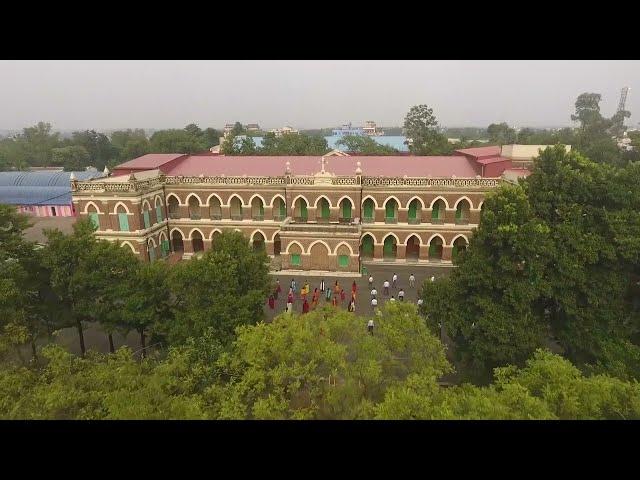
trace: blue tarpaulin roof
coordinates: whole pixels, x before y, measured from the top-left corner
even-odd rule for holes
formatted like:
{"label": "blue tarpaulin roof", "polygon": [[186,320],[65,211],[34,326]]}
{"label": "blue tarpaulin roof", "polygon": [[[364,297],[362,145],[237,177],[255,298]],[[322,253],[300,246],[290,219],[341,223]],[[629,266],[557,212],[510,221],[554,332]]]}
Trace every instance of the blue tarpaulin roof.
{"label": "blue tarpaulin roof", "polygon": [[[0,172],[0,203],[16,205],[70,205],[72,201],[70,178],[71,172],[57,172]],[[94,169],[77,172],[73,172],[76,178],[81,181],[101,177],[105,174]]]}

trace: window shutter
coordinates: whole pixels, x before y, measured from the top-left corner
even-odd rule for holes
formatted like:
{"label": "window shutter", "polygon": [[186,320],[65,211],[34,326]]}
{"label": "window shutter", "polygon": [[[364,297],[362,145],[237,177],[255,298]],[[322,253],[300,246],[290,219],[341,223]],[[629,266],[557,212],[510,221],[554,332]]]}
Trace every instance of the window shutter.
{"label": "window shutter", "polygon": [[120,231],[129,231],[128,214],[126,213],[118,213],[119,225]]}

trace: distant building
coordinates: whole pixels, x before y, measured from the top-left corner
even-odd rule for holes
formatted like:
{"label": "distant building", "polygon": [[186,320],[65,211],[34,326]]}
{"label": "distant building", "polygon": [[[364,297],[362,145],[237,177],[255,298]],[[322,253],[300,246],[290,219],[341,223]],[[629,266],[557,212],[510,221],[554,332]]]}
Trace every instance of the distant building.
{"label": "distant building", "polygon": [[226,124],[223,131],[224,138],[226,138],[232,131],[235,125],[233,124]]}
{"label": "distant building", "polygon": [[275,134],[276,137],[281,137],[282,135],[291,134],[297,134],[300,132],[299,131],[289,126],[286,126],[280,129],[272,129],[270,132]]}
{"label": "distant building", "polygon": [[332,135],[337,136],[361,136],[365,135],[363,128],[359,127],[353,128],[351,123],[345,124],[340,128],[332,130]]}
{"label": "distant building", "polygon": [[[513,144],[511,145],[503,145],[501,148],[501,156],[510,159],[514,167],[527,168],[531,167],[533,164],[533,159],[538,156],[540,150],[544,150],[553,145],[527,145]],[[571,146],[568,145],[564,147],[568,153],[571,149]]]}
{"label": "distant building", "polygon": [[366,120],[365,125],[362,129],[364,134],[370,136],[380,136],[385,135],[383,131],[377,129],[376,123],[373,121],[367,121]]}
{"label": "distant building", "polygon": [[246,128],[247,131],[260,131],[260,128],[258,124],[247,124],[245,128]]}
{"label": "distant building", "polygon": [[106,173],[99,172],[95,168],[84,171],[75,172],[53,171],[22,171],[0,172],[0,203],[16,206],[19,212],[39,217],[65,217],[76,216],[77,213],[73,207],[71,191],[71,179],[73,178],[83,181],[105,177]]}

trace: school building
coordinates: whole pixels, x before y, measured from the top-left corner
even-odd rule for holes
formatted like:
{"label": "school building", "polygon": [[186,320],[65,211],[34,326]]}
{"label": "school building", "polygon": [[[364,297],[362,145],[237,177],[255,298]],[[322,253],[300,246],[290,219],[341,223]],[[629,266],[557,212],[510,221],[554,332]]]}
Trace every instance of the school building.
{"label": "school building", "polygon": [[529,172],[514,172],[510,160],[500,156],[499,146],[455,151],[454,156],[347,156],[333,153],[323,156],[235,156],[216,155],[148,154],[120,165],[108,177],[85,181],[71,179],[74,206],[79,215],[89,217],[98,228],[96,236],[119,243],[150,262],[163,257],[186,259],[215,247],[216,235],[227,229],[241,231],[254,248],[263,249],[283,269],[302,270],[359,271],[362,261],[380,262],[387,261],[450,265],[453,257],[465,249],[474,228],[478,225],[485,195],[505,180],[502,175],[508,169],[515,176]]}

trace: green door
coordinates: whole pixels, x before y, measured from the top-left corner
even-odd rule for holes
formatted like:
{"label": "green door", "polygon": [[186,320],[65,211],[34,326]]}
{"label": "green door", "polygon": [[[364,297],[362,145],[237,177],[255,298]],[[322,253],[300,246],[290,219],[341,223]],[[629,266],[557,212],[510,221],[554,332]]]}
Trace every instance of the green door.
{"label": "green door", "polygon": [[156,207],[156,212],[157,222],[161,222],[163,221],[162,206],[161,207],[160,205]]}
{"label": "green door", "polygon": [[144,211],[143,214],[143,218],[145,230],[146,229],[150,228],[150,211]]}
{"label": "green door", "polygon": [[440,217],[440,206],[439,202],[437,202],[433,205],[432,214],[432,219],[434,220],[438,220]]}
{"label": "green door", "polygon": [[89,217],[92,223],[96,229],[99,229],[100,227],[98,214],[96,213],[89,213]]}
{"label": "green door", "polygon": [[374,205],[372,200],[371,199],[367,199],[364,203],[364,218],[371,219],[375,218],[374,217]]}
{"label": "green door", "polygon": [[342,205],[342,218],[351,218],[352,212],[352,207],[350,202],[345,200]]}
{"label": "green door", "polygon": [[374,246],[372,237],[371,236],[367,236],[363,239],[362,244],[362,252],[363,256],[368,257],[373,257],[374,250]]}
{"label": "green door", "polygon": [[395,201],[391,200],[386,205],[386,218],[395,218]]}
{"label": "green door", "polygon": [[150,262],[153,262],[155,259],[156,258],[155,249],[152,245],[149,244],[148,246],[149,258]]}
{"label": "green door", "polygon": [[128,217],[127,213],[118,213],[119,227],[121,232],[122,231],[129,231],[129,228]]}
{"label": "green door", "polygon": [[457,220],[461,220],[462,218],[462,208],[463,207],[459,206],[458,207],[456,210],[455,219]]}
{"label": "green door", "polygon": [[385,239],[384,243],[383,252],[384,257],[395,257],[394,251],[395,239],[394,237],[390,236]]}
{"label": "green door", "polygon": [[417,215],[417,200],[413,200],[409,205],[408,216],[409,219],[416,219]]}
{"label": "green door", "polygon": [[307,220],[308,218],[307,204],[303,200],[299,200],[300,202],[300,214],[303,219]]}
{"label": "green door", "polygon": [[330,215],[330,209],[329,204],[326,200],[322,199],[321,202],[321,215],[323,219],[329,219]]}
{"label": "green door", "polygon": [[286,207],[284,201],[280,199],[279,214],[280,216],[285,217],[286,217]]}
{"label": "green door", "polygon": [[259,208],[259,215],[263,217],[264,215],[264,206],[261,201]]}

